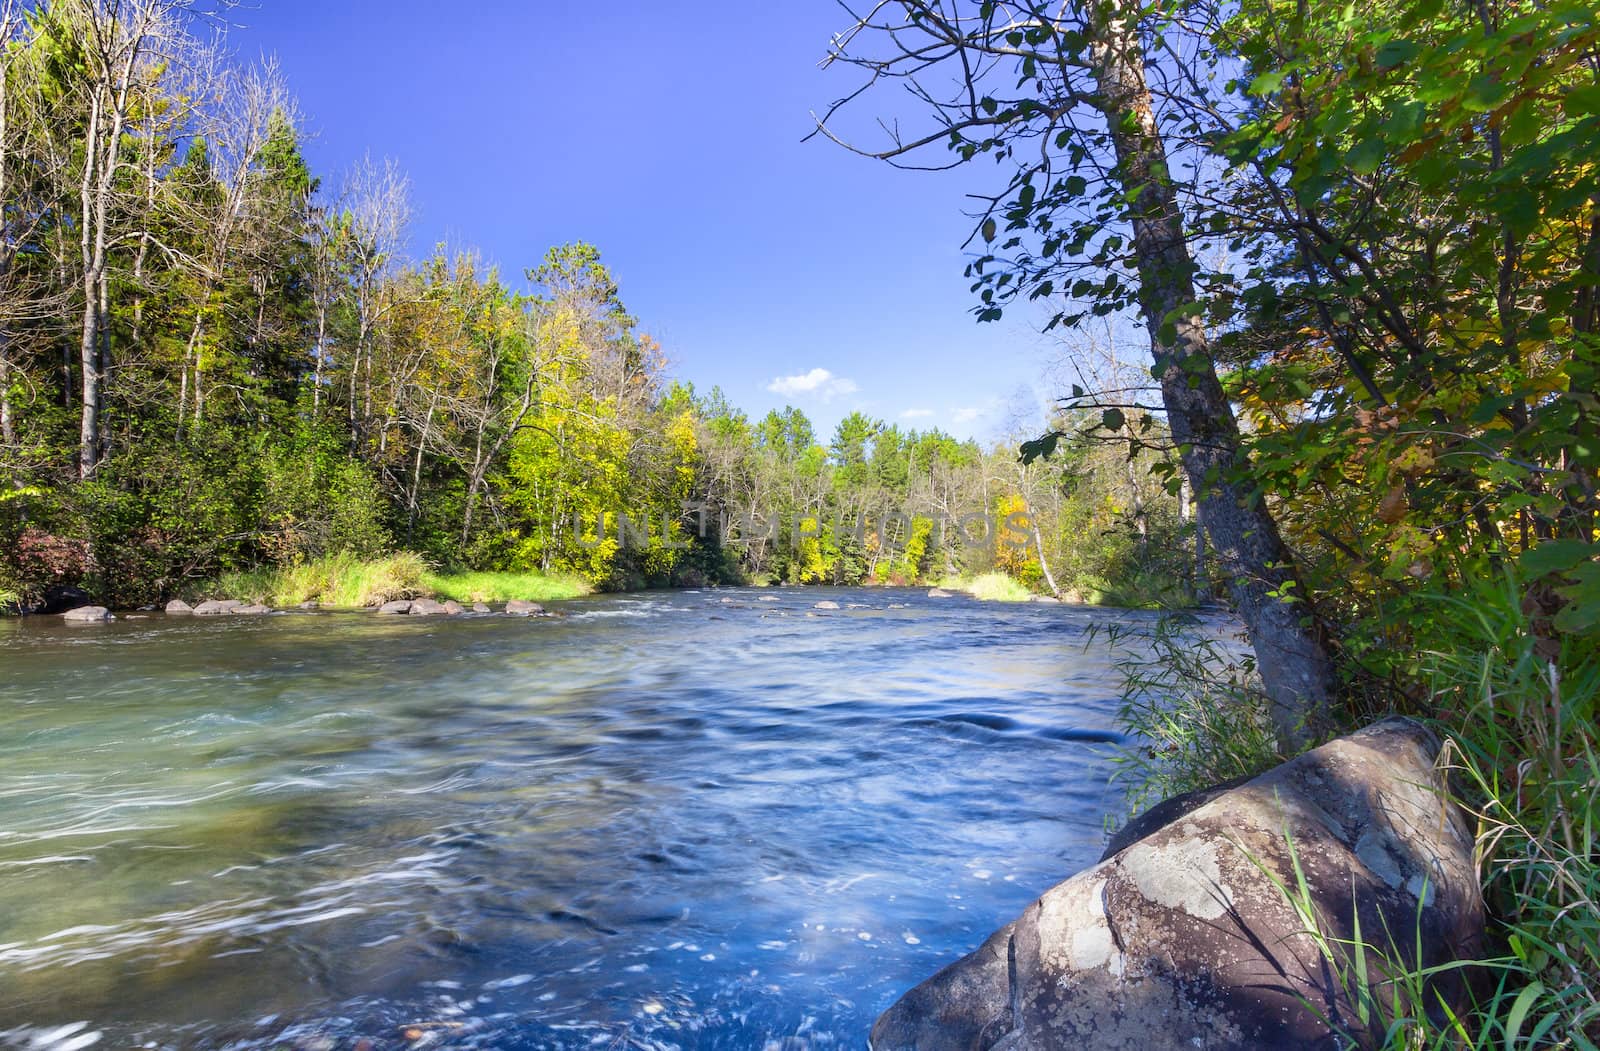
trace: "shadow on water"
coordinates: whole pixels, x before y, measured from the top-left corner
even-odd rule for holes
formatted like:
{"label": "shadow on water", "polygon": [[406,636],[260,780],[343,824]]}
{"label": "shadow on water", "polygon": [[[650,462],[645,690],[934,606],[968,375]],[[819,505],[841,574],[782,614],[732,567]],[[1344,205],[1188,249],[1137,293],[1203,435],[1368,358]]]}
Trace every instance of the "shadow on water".
{"label": "shadow on water", "polygon": [[999,606],[883,589],[635,594],[571,602],[561,618],[388,618],[342,613],[228,620],[149,618],[69,629],[44,619],[0,625],[0,1045],[77,1047],[494,1047],[861,1047],[872,1018],[908,986],[969,949],[1051,883],[1096,857],[1101,843],[1115,700],[1107,657],[1082,643],[1092,621],[1140,625],[1142,617],[1058,606]]}

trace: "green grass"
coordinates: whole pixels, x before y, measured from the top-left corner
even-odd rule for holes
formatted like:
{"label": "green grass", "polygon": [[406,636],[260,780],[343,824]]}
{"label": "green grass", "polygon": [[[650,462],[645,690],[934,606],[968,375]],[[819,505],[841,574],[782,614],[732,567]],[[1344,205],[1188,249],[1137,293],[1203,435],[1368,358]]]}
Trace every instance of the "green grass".
{"label": "green grass", "polygon": [[396,599],[425,596],[423,577],[428,568],[419,555],[403,552],[375,559],[362,559],[350,554],[336,554],[293,565],[224,574],[202,592],[202,597],[238,598],[279,606],[291,606],[310,601],[336,608],[358,608]]}
{"label": "green grass", "polygon": [[479,572],[468,571],[456,573],[424,573],[421,579],[427,593],[433,597],[461,602],[501,602],[513,600],[548,601],[575,598],[589,593],[591,589],[587,583],[575,576],[563,574],[546,574],[535,572]]}
{"label": "green grass", "polygon": [[332,555],[298,564],[225,574],[201,589],[196,598],[239,598],[284,608],[314,601],[327,608],[361,608],[396,599],[430,597],[467,602],[501,602],[517,599],[540,601],[567,599],[589,593],[590,587],[579,578],[563,574],[470,572],[444,573],[432,571],[418,554],[403,552],[375,559],[363,559],[347,554]]}
{"label": "green grass", "polygon": [[1033,593],[1023,585],[1004,573],[992,572],[977,576],[960,588],[974,597],[984,601],[1019,602],[1027,602],[1033,597]]}

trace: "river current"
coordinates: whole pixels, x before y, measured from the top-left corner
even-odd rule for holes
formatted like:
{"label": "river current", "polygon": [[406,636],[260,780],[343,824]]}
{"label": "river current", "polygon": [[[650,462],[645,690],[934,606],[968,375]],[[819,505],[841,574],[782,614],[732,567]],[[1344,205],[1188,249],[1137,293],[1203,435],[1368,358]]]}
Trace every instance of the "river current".
{"label": "river current", "polygon": [[1090,625],[1142,625],[1149,615],[1068,606],[988,604],[901,590],[814,588],[645,593],[559,603],[560,616],[427,618],[315,612],[244,618],[123,617],[108,625],[62,625],[57,617],[0,621],[0,1046],[39,1048],[631,1048],[862,1049],[873,1018],[909,987],[971,949],[1053,883],[1096,859],[1120,794],[1108,784],[1117,737],[1114,669]]}

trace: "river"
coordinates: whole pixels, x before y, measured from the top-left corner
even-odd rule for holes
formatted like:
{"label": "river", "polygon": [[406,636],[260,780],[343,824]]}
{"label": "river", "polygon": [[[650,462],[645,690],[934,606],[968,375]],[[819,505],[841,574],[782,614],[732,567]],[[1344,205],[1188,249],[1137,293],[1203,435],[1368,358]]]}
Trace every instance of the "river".
{"label": "river", "polygon": [[1111,786],[1116,680],[1102,641],[1085,644],[1090,624],[1142,624],[1148,615],[1066,606],[988,604],[897,589],[803,589],[644,593],[569,602],[555,618],[419,618],[336,612],[247,618],[124,617],[105,625],[63,626],[57,617],[0,621],[0,1047],[369,1048],[862,1048],[872,1019],[904,990],[976,945],[1055,881],[1096,859],[1119,794]]}

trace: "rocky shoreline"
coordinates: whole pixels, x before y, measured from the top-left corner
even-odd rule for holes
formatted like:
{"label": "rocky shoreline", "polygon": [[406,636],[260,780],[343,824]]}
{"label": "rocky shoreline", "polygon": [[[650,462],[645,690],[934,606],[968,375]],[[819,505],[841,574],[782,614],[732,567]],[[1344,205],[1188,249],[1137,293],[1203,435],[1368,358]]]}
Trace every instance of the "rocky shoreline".
{"label": "rocky shoreline", "polygon": [[[452,600],[441,602],[427,598],[389,601],[380,605],[348,609],[339,608],[337,612],[357,612],[377,615],[438,616],[496,615],[522,618],[559,616],[538,603],[524,600],[509,600],[496,609],[486,603],[478,602],[466,607]],[[159,611],[171,616],[255,616],[286,613],[306,613],[324,611],[318,603],[309,602],[287,609],[279,609],[264,604],[237,599],[207,600],[194,605],[175,598]],[[34,616],[57,616],[66,624],[102,623],[117,619],[117,615],[106,607],[95,605],[80,605],[58,612],[34,612]],[[145,607],[133,615],[142,615],[158,611],[156,607]]]}

